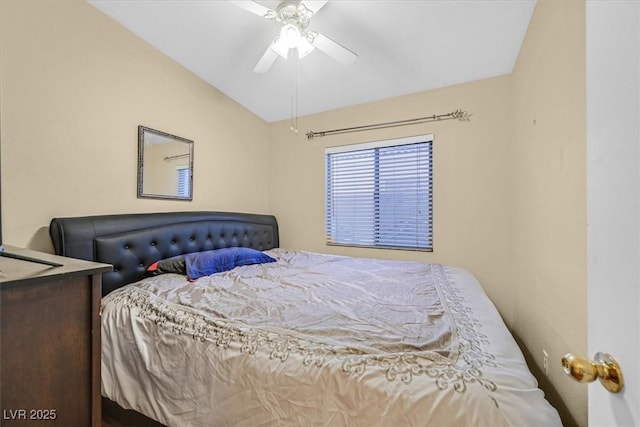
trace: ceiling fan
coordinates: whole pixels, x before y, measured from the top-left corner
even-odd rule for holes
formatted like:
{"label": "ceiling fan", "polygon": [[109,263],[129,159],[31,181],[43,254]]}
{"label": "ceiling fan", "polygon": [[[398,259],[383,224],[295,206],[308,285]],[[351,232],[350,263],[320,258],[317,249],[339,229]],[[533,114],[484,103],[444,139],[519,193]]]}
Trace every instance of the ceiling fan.
{"label": "ceiling fan", "polygon": [[255,73],[264,73],[272,66],[278,56],[287,58],[292,48],[299,58],[304,57],[317,48],[338,61],[346,65],[353,63],[357,57],[356,54],[333,40],[315,31],[306,31],[313,15],[329,1],[327,0],[284,1],[273,10],[254,1],[248,0],[228,0],[232,3],[263,18],[276,22],[280,28],[280,32],[268,47],[254,68]]}

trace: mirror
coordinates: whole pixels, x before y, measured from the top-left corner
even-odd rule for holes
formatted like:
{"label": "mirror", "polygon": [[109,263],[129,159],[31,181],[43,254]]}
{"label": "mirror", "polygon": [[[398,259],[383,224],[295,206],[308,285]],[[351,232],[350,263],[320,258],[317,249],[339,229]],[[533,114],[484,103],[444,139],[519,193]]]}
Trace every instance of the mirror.
{"label": "mirror", "polygon": [[161,199],[192,200],[193,190],[193,141],[142,126],[138,126],[138,198],[154,198]]}

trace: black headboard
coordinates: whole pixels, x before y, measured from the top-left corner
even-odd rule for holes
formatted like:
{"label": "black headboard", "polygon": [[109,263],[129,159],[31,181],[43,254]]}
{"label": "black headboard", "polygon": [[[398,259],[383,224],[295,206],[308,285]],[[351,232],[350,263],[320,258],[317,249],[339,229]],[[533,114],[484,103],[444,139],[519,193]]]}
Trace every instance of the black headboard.
{"label": "black headboard", "polygon": [[103,274],[103,295],[126,284],[140,280],[145,276],[146,268],[155,261],[182,254],[228,247],[248,247],[261,250],[279,247],[278,225],[274,216],[269,215],[225,212],[168,212],[166,213],[124,214],[61,218],[54,218],[51,222],[49,231],[57,255],[111,264],[115,267],[112,272]]}

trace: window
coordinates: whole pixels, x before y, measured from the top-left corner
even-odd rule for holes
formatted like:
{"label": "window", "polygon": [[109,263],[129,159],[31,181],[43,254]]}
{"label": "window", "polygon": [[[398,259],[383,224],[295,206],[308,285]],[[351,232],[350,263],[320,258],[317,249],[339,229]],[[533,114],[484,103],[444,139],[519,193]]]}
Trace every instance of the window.
{"label": "window", "polygon": [[177,166],[177,196],[190,197],[190,169],[188,165],[182,166]]}
{"label": "window", "polygon": [[432,134],[415,137],[330,148],[326,148],[326,228],[328,244],[432,251]]}

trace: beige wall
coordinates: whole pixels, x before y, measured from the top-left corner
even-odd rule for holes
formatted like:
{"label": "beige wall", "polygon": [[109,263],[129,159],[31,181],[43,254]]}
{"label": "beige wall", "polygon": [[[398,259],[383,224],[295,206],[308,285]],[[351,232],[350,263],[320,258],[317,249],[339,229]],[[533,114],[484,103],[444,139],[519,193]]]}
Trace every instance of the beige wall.
{"label": "beige wall", "polygon": [[[188,210],[226,210],[266,212],[268,208],[268,158],[267,124],[138,38],[84,1],[19,1],[1,0],[0,5],[1,32],[0,83],[3,235],[5,243],[52,251],[47,228],[52,217],[111,213]],[[189,202],[137,199],[137,125],[143,125],[195,141],[194,200]]]}
{"label": "beige wall", "polygon": [[511,326],[537,364],[542,367],[542,349],[548,352],[550,360],[549,383],[560,395],[578,425],[587,426],[587,387],[570,380],[562,371],[559,359],[568,351],[587,354],[586,265],[586,133],[585,4],[580,1],[540,1],[537,6],[512,76],[513,134],[513,154],[511,176],[513,200],[513,214],[511,227],[513,314]]}
{"label": "beige wall", "polygon": [[[508,223],[510,154],[509,141],[509,75],[299,118],[300,134],[289,133],[289,121],[274,123],[270,129],[270,209],[279,219],[282,245],[289,248],[362,256],[413,259],[460,265],[472,271],[481,281],[501,311],[509,314],[511,310],[510,285],[507,277],[509,252]],[[324,179],[324,147],[420,134],[434,134],[434,253],[325,246]],[[466,109],[472,116],[469,122],[449,120],[382,130],[338,135],[308,141],[304,135],[307,130],[319,131],[445,113],[456,109]]]}

